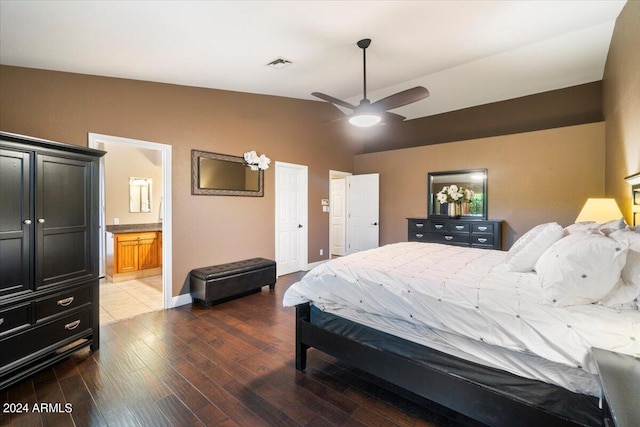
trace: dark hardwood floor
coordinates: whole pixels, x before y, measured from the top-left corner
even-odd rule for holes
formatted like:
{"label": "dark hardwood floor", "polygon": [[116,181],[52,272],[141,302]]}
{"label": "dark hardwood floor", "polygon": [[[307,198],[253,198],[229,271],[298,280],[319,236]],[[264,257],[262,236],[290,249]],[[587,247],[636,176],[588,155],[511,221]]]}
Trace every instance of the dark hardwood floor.
{"label": "dark hardwood floor", "polygon": [[[84,349],[55,366],[1,393],[0,426],[193,426],[458,426],[457,422],[375,385],[367,374],[314,349],[309,351],[307,369],[303,374],[294,369],[295,309],[282,307],[282,297],[286,288],[304,275],[297,273],[278,278],[275,292],[263,287],[261,292],[215,306],[208,310],[189,305],[174,309],[149,313],[101,327],[101,349],[94,353]],[[10,406],[17,403],[29,405],[29,413],[11,413]],[[36,404],[51,404],[42,412],[32,412]]]}

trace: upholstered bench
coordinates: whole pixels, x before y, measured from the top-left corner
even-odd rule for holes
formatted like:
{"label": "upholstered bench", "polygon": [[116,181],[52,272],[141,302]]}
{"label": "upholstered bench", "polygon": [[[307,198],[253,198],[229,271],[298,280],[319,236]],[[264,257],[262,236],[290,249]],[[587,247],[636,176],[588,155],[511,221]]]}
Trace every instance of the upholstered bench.
{"label": "upholstered bench", "polygon": [[192,270],[190,274],[190,293],[193,299],[193,303],[202,303],[206,308],[213,304],[227,301],[234,298],[260,291],[262,286],[269,285],[270,290],[275,289],[276,277],[276,265],[275,261],[262,258],[253,258],[246,260],[211,266]]}

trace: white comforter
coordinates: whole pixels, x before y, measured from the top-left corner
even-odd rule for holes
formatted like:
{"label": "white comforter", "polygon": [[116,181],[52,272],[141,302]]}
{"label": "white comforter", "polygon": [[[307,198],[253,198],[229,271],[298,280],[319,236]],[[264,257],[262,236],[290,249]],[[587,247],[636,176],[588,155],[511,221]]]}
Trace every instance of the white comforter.
{"label": "white comforter", "polygon": [[410,242],[393,244],[329,261],[315,268],[286,291],[283,302],[286,307],[309,301],[320,308],[356,320],[357,313],[368,313],[364,317],[377,317],[384,323],[404,323],[418,331],[429,330],[436,335],[475,340],[528,355],[535,355],[550,361],[596,374],[596,368],[588,352],[592,346],[640,356],[640,310],[616,310],[595,304],[564,307],[556,307],[543,298],[536,273],[516,273],[508,271],[505,261],[506,252],[424,243]]}

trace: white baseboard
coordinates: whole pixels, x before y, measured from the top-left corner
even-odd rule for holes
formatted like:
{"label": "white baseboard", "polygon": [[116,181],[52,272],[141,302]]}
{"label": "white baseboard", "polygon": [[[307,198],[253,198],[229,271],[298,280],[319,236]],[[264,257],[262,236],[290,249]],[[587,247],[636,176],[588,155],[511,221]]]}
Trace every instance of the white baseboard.
{"label": "white baseboard", "polygon": [[173,297],[171,303],[171,307],[166,307],[169,308],[173,308],[178,307],[184,305],[191,304],[192,300],[191,295],[187,293],[188,294],[182,294],[176,297]]}

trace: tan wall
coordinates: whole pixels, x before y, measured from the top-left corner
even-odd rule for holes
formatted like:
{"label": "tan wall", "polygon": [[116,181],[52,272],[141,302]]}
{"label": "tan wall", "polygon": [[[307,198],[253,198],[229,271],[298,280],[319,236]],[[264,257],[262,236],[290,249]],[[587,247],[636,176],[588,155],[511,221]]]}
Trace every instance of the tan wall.
{"label": "tan wall", "polygon": [[318,261],[320,248],[328,255],[328,215],[321,212],[320,200],[329,196],[329,169],[352,171],[353,154],[361,149],[361,144],[350,142],[340,125],[322,122],[336,116],[332,106],[317,102],[146,82],[1,66],[0,74],[0,130],[85,146],[90,132],[172,145],[173,202],[173,296],[188,292],[188,273],[194,268],[256,256],[274,258],[275,253],[274,182],[274,168],[265,172],[265,194],[263,198],[246,197],[192,196],[190,188],[190,150],[194,149],[236,155],[252,149],[265,154],[273,160],[309,165],[309,262]]}
{"label": "tan wall", "polygon": [[606,131],[606,166],[605,189],[606,195],[616,199],[628,222],[631,223],[631,195],[630,186],[624,181],[624,177],[640,172],[640,56],[638,48],[640,41],[640,1],[629,0],[617,19],[607,59],[603,81],[604,116],[607,124]]}
{"label": "tan wall", "polygon": [[554,221],[564,226],[573,223],[586,199],[590,197],[602,197],[604,193],[604,122],[547,130],[411,148],[355,156],[354,165],[355,173],[380,172],[380,243],[384,244],[407,240],[407,217],[427,217],[427,172],[482,168],[488,168],[488,214],[490,219],[501,219],[505,221],[503,228],[503,249],[508,249],[518,237],[537,224]]}
{"label": "tan wall", "polygon": [[[160,223],[160,204],[162,193],[162,164],[159,151],[130,147],[120,144],[107,143],[101,148],[109,153],[104,159],[106,225],[114,224],[114,218],[118,218],[120,224]],[[129,177],[152,178],[151,212],[145,212],[131,213],[129,207]]]}

